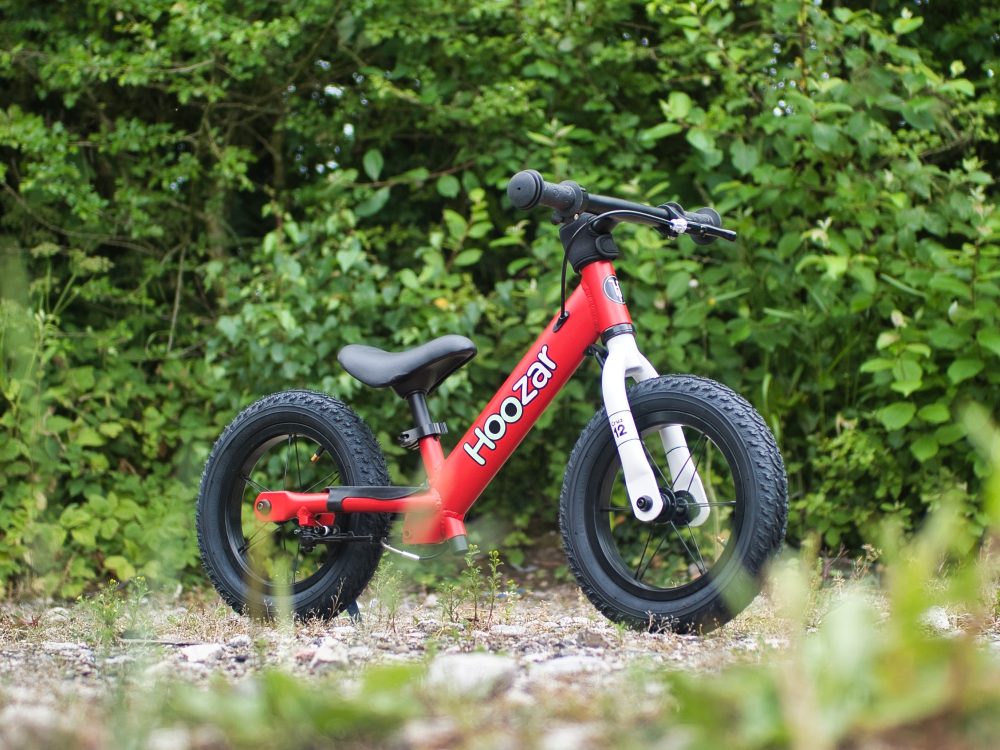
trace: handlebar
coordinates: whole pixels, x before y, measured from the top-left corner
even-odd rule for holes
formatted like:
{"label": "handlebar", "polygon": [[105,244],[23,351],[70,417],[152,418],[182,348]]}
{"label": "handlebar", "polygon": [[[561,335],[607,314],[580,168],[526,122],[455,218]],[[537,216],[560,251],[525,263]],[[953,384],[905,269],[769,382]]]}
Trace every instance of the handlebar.
{"label": "handlebar", "polygon": [[573,181],[565,181],[558,184],[547,182],[536,170],[524,170],[514,175],[508,184],[507,193],[513,205],[518,209],[529,210],[539,205],[547,206],[555,211],[556,222],[572,221],[578,214],[587,213],[598,215],[615,213],[608,220],[649,225],[669,232],[671,236],[687,232],[697,244],[708,244],[719,238],[734,241],[738,235],[733,231],[722,228],[720,215],[712,208],[702,208],[692,212],[685,211],[678,203],[667,203],[657,208],[617,198],[591,194]]}

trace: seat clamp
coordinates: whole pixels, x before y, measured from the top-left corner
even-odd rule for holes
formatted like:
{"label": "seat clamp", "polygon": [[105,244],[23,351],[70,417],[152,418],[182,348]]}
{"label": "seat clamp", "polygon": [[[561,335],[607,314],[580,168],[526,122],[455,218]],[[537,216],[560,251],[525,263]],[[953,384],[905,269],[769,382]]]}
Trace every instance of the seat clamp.
{"label": "seat clamp", "polygon": [[419,440],[427,436],[448,434],[447,424],[443,422],[437,422],[421,426],[412,428],[399,434],[396,441],[404,448],[410,450],[417,448]]}

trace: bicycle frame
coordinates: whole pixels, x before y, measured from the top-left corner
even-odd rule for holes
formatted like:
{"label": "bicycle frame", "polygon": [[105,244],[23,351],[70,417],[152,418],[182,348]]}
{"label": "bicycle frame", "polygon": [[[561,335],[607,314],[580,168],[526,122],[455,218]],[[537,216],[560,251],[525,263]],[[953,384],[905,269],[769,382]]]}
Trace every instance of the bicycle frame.
{"label": "bicycle frame", "polygon": [[[633,511],[640,520],[654,520],[664,505],[629,410],[624,381],[628,375],[639,381],[658,375],[636,347],[629,312],[623,300],[611,261],[601,260],[582,267],[580,283],[566,302],[566,316],[556,314],[447,457],[436,434],[419,439],[419,449],[427,476],[427,488],[379,487],[337,487],[321,493],[261,492],[255,501],[255,514],[260,522],[280,522],[296,518],[302,526],[331,525],[334,513],[404,513],[403,541],[408,544],[436,544],[451,540],[465,541],[465,515],[586,357],[588,348],[601,337],[610,349],[601,382],[611,429],[619,450]],[[669,461],[670,470],[675,476],[684,472],[688,454],[680,428],[667,428],[660,433],[669,460],[672,454],[681,458]],[[692,467],[686,469],[696,483],[696,496],[701,483]]]}

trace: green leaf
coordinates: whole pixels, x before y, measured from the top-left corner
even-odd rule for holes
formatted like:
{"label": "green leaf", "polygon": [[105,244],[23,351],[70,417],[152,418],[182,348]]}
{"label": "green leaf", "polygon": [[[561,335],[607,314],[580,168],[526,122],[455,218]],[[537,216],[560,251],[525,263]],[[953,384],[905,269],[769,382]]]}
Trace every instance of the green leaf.
{"label": "green leaf", "polygon": [[381,188],[364,201],[355,207],[354,212],[356,215],[363,218],[372,216],[378,213],[385,205],[388,201],[390,196],[390,188],[387,186]]}
{"label": "green leaf", "polygon": [[984,369],[984,364],[979,358],[958,358],[948,368],[947,372],[948,376],[952,383],[957,384],[978,375]]}
{"label": "green leaf", "polygon": [[984,348],[999,356],[1000,356],[1000,331],[993,328],[984,328],[978,332],[976,338],[979,344]]}
{"label": "green leaf", "polygon": [[88,426],[82,428],[76,435],[73,440],[74,444],[84,447],[98,447],[105,444],[105,439],[95,430]]}
{"label": "green leaf", "polygon": [[951,417],[949,409],[946,404],[940,402],[937,402],[923,406],[917,413],[917,416],[928,423],[939,424],[949,421]]}
{"label": "green leaf", "polygon": [[733,164],[741,174],[748,174],[759,163],[760,153],[756,143],[748,146],[742,139],[738,139],[732,143],[730,149]]}
{"label": "green leaf", "polygon": [[883,425],[890,431],[895,431],[903,428],[912,420],[916,412],[916,408],[914,404],[910,402],[897,402],[878,411],[878,418]]}
{"label": "green leaf", "polygon": [[672,91],[668,97],[668,109],[673,118],[678,119],[683,119],[687,117],[691,110],[692,106],[692,101],[689,95],[682,91]]}
{"label": "green leaf", "polygon": [[455,239],[461,239],[465,236],[468,226],[465,218],[453,210],[449,209],[445,209],[443,213],[443,217],[448,228],[449,234]]}
{"label": "green leaf", "polygon": [[812,137],[817,146],[821,151],[828,152],[834,150],[840,138],[838,129],[831,125],[821,122],[813,123],[812,132]]}
{"label": "green leaf", "polygon": [[917,16],[906,18],[898,18],[893,21],[893,31],[898,35],[904,35],[912,32],[921,27],[924,21],[923,17]]}
{"label": "green leaf", "polygon": [[933,457],[938,453],[939,447],[937,440],[931,435],[924,435],[916,440],[910,447],[911,452],[917,460],[922,463]]}
{"label": "green leaf", "polygon": [[698,129],[693,129],[686,132],[686,140],[696,149],[704,153],[710,153],[715,151],[715,141],[712,135],[704,130]]}
{"label": "green leaf", "polygon": [[459,180],[453,175],[448,174],[440,176],[436,183],[436,189],[441,196],[448,198],[453,198],[457,196],[461,187]]}
{"label": "green leaf", "polygon": [[470,249],[460,252],[454,259],[453,264],[456,266],[467,266],[472,265],[478,262],[482,254],[482,251],[478,249]]}
{"label": "green leaf", "polygon": [[403,286],[410,289],[420,289],[420,283],[416,275],[412,269],[408,268],[403,268],[398,274],[398,279]]}
{"label": "green leaf", "polygon": [[682,131],[682,127],[675,123],[665,122],[640,132],[638,136],[640,140],[652,143],[666,137]]}
{"label": "green leaf", "polygon": [[104,422],[99,425],[98,429],[100,433],[112,439],[117,437],[122,432],[124,428],[122,424],[115,422]]}
{"label": "green leaf", "polygon": [[696,29],[700,26],[699,18],[695,16],[682,16],[671,19],[674,24],[685,28]]}
{"label": "green leaf", "polygon": [[892,369],[895,363],[894,360],[880,357],[876,357],[867,360],[861,364],[859,371],[865,373],[872,373]]}
{"label": "green leaf", "polygon": [[364,154],[363,161],[363,167],[365,172],[373,181],[378,179],[384,164],[384,160],[382,155],[378,149],[371,149]]}
{"label": "green leaf", "polygon": [[124,581],[134,578],[137,572],[134,567],[125,557],[118,555],[113,555],[105,558],[104,563],[105,569],[112,572],[119,580]]}

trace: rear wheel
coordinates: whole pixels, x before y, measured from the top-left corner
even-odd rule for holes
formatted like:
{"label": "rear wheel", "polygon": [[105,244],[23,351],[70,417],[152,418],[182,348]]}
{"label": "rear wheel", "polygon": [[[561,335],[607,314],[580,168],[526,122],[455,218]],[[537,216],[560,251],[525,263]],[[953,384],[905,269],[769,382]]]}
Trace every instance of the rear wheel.
{"label": "rear wheel", "polygon": [[302,543],[297,520],[260,524],[253,511],[254,500],[261,491],[321,492],[330,485],[389,485],[383,456],[368,427],[345,404],[329,396],[306,391],[289,391],[270,395],[252,404],[237,416],[215,444],[202,477],[197,520],[199,546],[204,567],[221,596],[236,610],[268,618],[283,611],[300,615],[334,616],[356,600],[374,573],[382,553],[380,543],[388,534],[388,514],[338,514],[333,521],[338,531],[371,539],[367,541],[318,544]]}
{"label": "rear wheel", "polygon": [[[665,512],[653,523],[640,522],[632,513],[614,441],[603,409],[590,422],[573,450],[562,489],[560,522],[570,566],[587,596],[610,619],[640,628],[704,632],[724,624],[745,607],[758,592],[763,565],[778,551],[783,539],[787,513],[787,488],[783,464],[772,435],[761,418],[743,398],[716,382],[688,376],[668,376],[645,381],[629,389],[630,407],[665,504]],[[694,471],[680,470],[676,479],[670,473],[659,431],[672,425],[682,428]],[[705,494],[696,491],[690,478],[697,473]],[[701,511],[708,506],[708,517],[696,527]]]}

